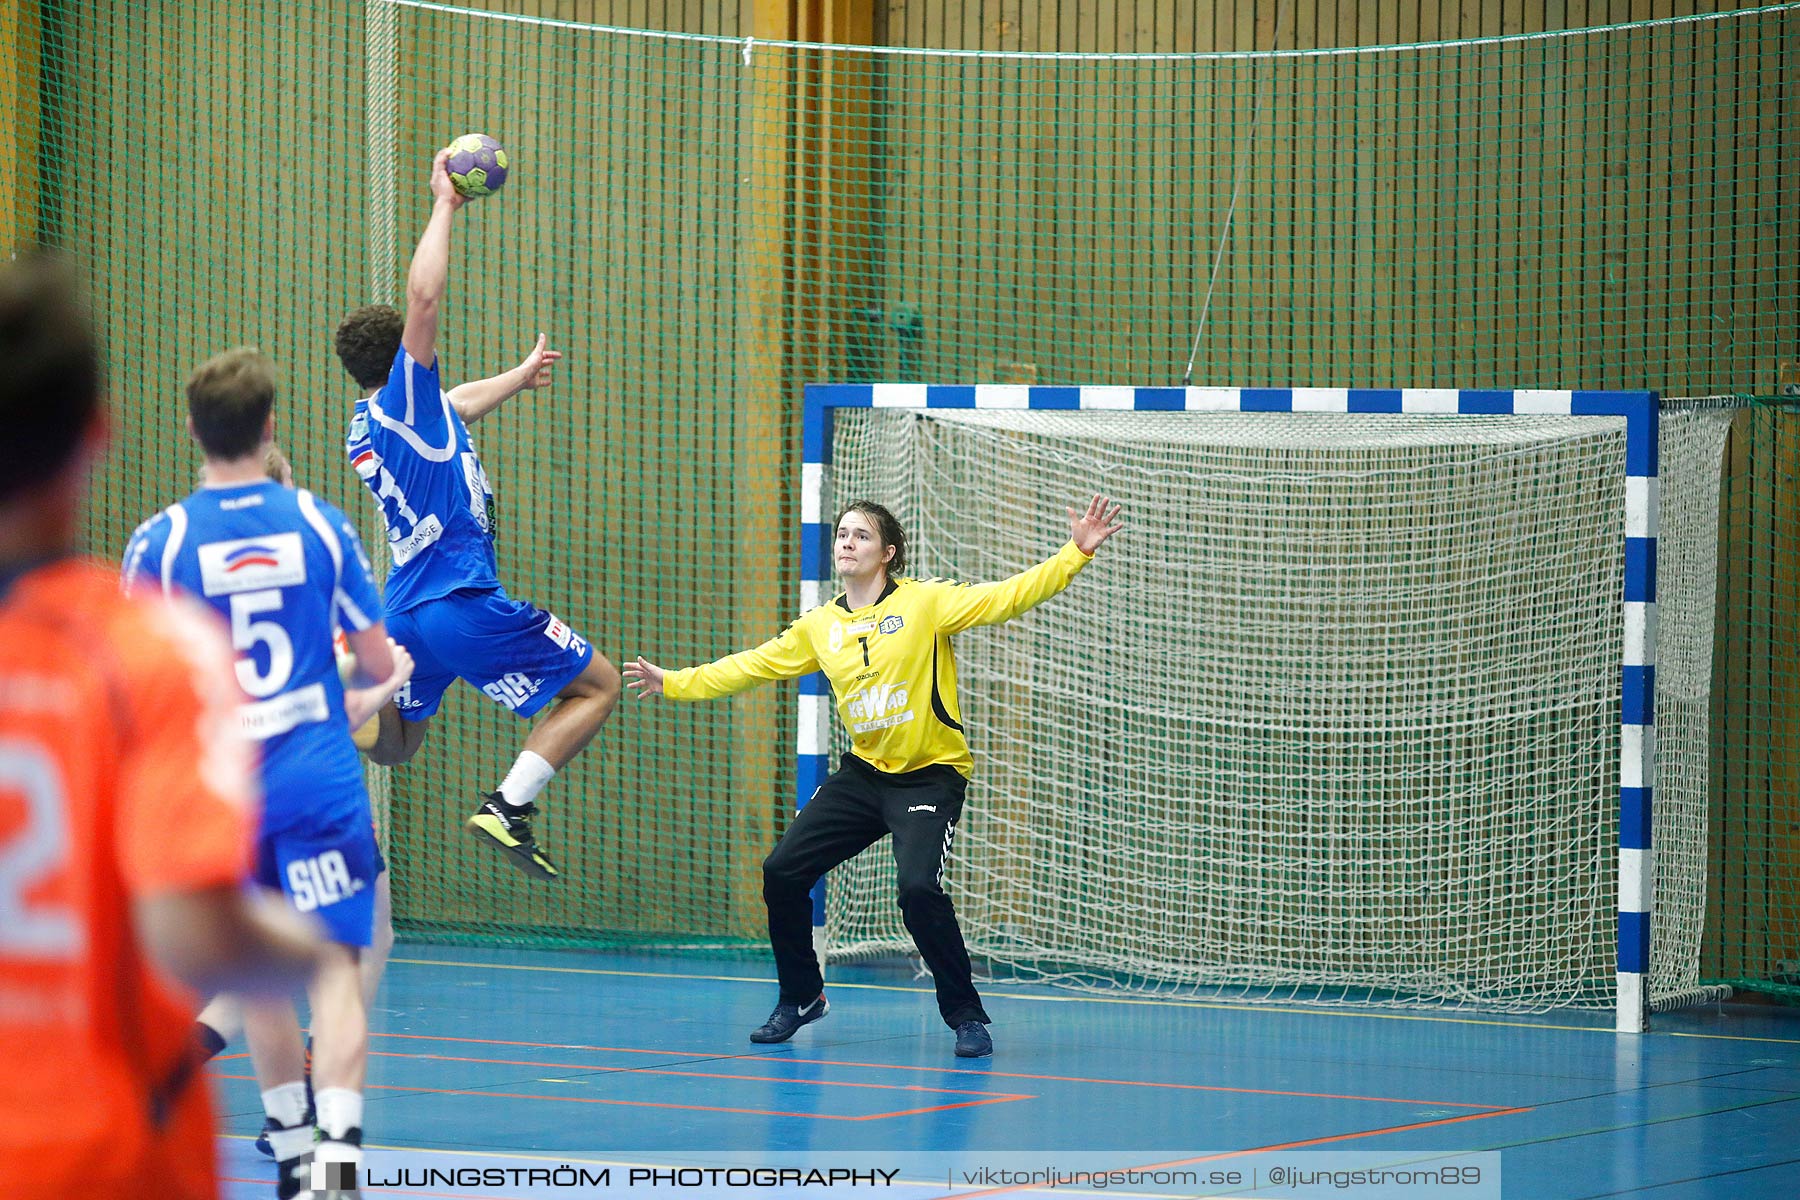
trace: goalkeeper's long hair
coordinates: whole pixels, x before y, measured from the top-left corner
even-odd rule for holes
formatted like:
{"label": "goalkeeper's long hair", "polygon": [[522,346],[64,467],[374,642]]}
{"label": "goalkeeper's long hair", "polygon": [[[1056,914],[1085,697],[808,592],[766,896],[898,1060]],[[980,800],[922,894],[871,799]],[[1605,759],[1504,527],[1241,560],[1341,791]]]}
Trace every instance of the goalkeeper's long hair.
{"label": "goalkeeper's long hair", "polygon": [[834,532],[841,523],[845,514],[854,511],[861,513],[871,521],[884,547],[891,546],[896,550],[894,556],[886,565],[886,571],[890,579],[904,574],[906,555],[906,538],[900,523],[886,507],[876,502],[865,500],[857,500],[849,503],[840,511],[833,525]]}

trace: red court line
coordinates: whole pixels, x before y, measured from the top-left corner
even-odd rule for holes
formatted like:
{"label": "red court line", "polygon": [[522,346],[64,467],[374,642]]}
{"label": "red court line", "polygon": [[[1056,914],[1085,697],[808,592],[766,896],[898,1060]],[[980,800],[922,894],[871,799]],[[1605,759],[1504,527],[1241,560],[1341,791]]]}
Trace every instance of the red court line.
{"label": "red court line", "polygon": [[[1534,1111],[1534,1106],[1525,1106],[1472,1114],[1283,1143],[1118,1169],[1144,1172],[1170,1169],[1280,1151],[1295,1150],[1393,1133],[1413,1131],[1507,1115],[1517,1115]],[[956,1200],[974,1200],[979,1197],[994,1196],[1039,1189],[1042,1185],[1032,1184],[1019,1184],[977,1191],[945,1193]]]}
{"label": "red court line", "polygon": [[[1503,1106],[1421,1099],[1249,1088],[1211,1085],[1008,1072],[962,1068],[917,1066],[782,1056],[768,1061],[861,1068],[866,1070],[968,1074],[986,1078],[1027,1080],[1037,1082],[1065,1082],[1143,1088],[1354,1101],[1451,1108],[1498,1110]],[[675,1055],[710,1058],[720,1058],[718,1052],[689,1051],[510,1041],[430,1035],[372,1034],[377,1037],[523,1047],[528,1048],[584,1050],[632,1054]]]}
{"label": "red court line", "polygon": [[[364,1084],[364,1091],[383,1090],[412,1093],[460,1096],[488,1099],[511,1099],[711,1112],[744,1115],[758,1115],[856,1123],[946,1111],[1035,1098],[1000,1094],[987,1098],[887,1112],[861,1115],[847,1115],[649,1101],[639,1101],[610,1098],[542,1095],[398,1085]],[[254,1076],[215,1073],[214,1078],[254,1081]]]}
{"label": "red court line", "polygon": [[562,1069],[623,1074],[638,1076],[651,1075],[744,1081],[768,1082],[809,1086],[877,1090],[894,1090],[988,1097],[995,1099],[1037,1099],[1035,1096],[979,1090],[929,1087],[913,1084],[866,1083],[807,1079],[790,1076],[774,1076],[648,1068],[615,1067],[588,1063],[584,1064],[484,1058],[432,1054],[426,1055],[371,1051],[369,1056],[392,1057],[416,1061],[458,1062]]}

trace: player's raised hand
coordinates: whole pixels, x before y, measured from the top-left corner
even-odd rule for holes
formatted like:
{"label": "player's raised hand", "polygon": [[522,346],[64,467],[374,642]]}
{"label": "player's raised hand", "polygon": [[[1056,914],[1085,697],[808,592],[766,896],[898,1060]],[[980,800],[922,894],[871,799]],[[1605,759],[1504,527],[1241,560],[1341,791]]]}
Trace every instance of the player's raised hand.
{"label": "player's raised hand", "polygon": [[548,348],[546,335],[540,332],[535,347],[517,369],[522,380],[521,390],[530,390],[549,385],[552,381],[552,367],[563,358],[563,352]]}
{"label": "player's raised hand", "polygon": [[432,163],[430,177],[430,190],[435,202],[448,204],[454,209],[460,208],[468,199],[457,192],[449,177],[446,164],[451,154],[451,148],[445,147],[437,152]]}
{"label": "player's raised hand", "polygon": [[634,660],[626,662],[623,667],[623,674],[634,695],[640,698],[652,699],[663,694],[665,670],[640,656]]}
{"label": "player's raised hand", "polygon": [[1111,536],[1124,527],[1119,519],[1123,506],[1097,493],[1091,499],[1084,513],[1078,514],[1072,506],[1067,509],[1071,525],[1071,538],[1083,553],[1091,555]]}

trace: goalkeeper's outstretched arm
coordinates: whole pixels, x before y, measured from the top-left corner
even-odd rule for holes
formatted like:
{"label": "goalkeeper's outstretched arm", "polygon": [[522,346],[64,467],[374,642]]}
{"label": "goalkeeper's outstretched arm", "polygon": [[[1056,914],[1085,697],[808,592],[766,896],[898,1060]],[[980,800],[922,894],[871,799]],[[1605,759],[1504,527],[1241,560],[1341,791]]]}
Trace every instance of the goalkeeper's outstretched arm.
{"label": "goalkeeper's outstretched arm", "polygon": [[624,665],[623,674],[633,693],[643,699],[667,695],[670,699],[697,700],[729,696],[771,680],[796,677],[818,669],[818,661],[797,621],[776,637],[759,646],[698,666],[675,671],[666,670],[640,656]]}
{"label": "goalkeeper's outstretched arm", "polygon": [[1009,578],[995,582],[969,585],[933,581],[927,584],[937,594],[937,631],[952,635],[973,627],[1007,622],[1062,591],[1107,539],[1124,527],[1119,518],[1123,507],[1106,496],[1094,495],[1081,513],[1071,506],[1067,510],[1071,525],[1070,540],[1051,558]]}

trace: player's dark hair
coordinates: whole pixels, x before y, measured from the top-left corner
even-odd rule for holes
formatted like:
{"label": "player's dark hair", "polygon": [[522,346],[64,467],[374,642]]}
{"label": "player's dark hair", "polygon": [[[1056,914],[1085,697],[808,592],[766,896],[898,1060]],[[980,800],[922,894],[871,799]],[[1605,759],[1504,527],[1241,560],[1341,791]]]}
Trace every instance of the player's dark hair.
{"label": "player's dark hair", "polygon": [[884,548],[892,545],[895,549],[894,557],[885,565],[890,578],[904,573],[906,557],[906,541],[904,532],[895,516],[883,505],[869,500],[857,500],[849,503],[840,511],[833,527],[834,534],[846,514],[852,511],[860,512],[871,521]]}
{"label": "player's dark hair", "polygon": [[76,269],[69,260],[49,251],[35,250],[0,265],[0,361],[5,364],[0,383],[0,503],[56,477],[69,462],[100,405],[101,373],[97,340]]}
{"label": "player's dark hair", "polygon": [[254,347],[239,347],[214,357],[195,369],[186,383],[189,414],[202,449],[212,459],[238,459],[258,449],[276,396],[273,365]]}
{"label": "player's dark hair", "polygon": [[356,309],[341,322],[335,333],[335,350],[346,370],[360,387],[378,388],[385,384],[402,342],[405,316],[391,305],[375,304]]}

